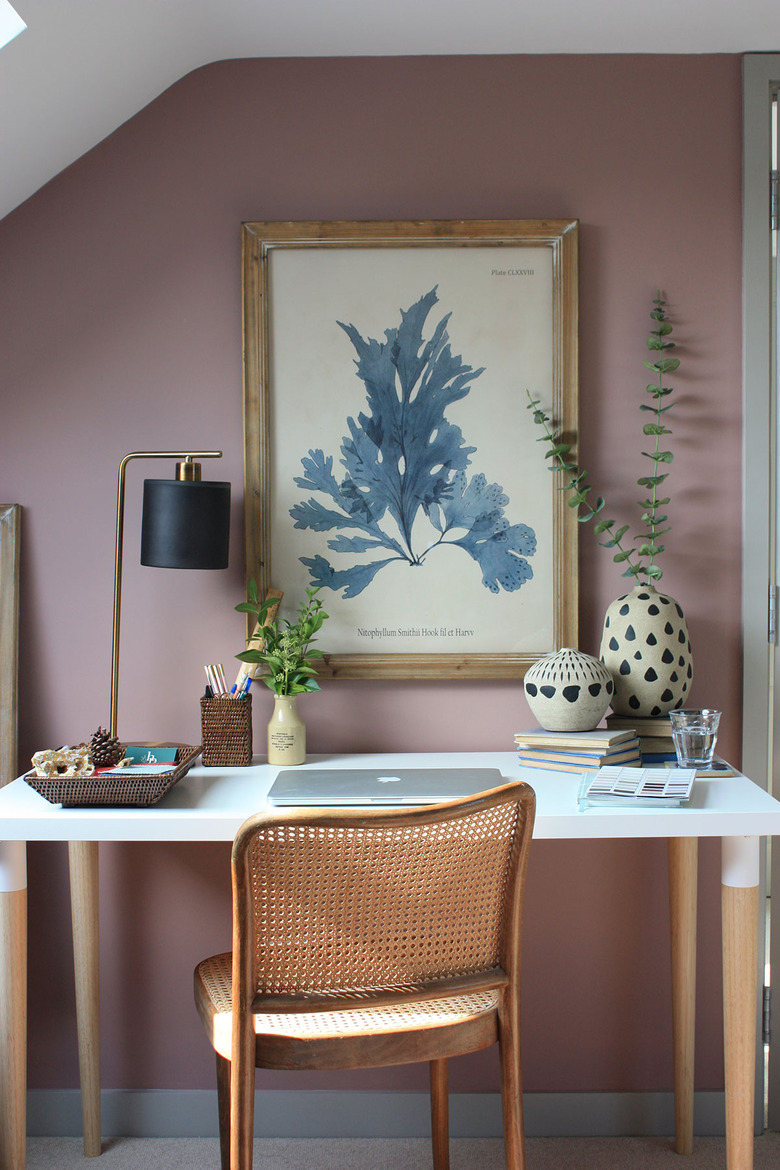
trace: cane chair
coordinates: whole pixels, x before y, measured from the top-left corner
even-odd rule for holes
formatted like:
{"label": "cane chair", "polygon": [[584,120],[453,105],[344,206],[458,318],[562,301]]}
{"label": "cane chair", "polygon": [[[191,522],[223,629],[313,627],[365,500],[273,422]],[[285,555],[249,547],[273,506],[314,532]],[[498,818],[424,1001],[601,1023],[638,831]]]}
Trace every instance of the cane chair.
{"label": "cane chair", "polygon": [[499,1043],[506,1159],[509,1170],[524,1170],[524,1155],[519,1034],[520,939],[524,882],[535,809],[535,792],[525,783],[513,783],[475,796],[434,806],[373,811],[307,808],[259,813],[242,824],[232,848],[233,951],[203,960],[195,970],[195,999],[204,1027],[216,1053],[222,1170],[252,1170],[254,1069],[345,1069],[429,1061],[434,1169],[448,1170],[448,1058]]}

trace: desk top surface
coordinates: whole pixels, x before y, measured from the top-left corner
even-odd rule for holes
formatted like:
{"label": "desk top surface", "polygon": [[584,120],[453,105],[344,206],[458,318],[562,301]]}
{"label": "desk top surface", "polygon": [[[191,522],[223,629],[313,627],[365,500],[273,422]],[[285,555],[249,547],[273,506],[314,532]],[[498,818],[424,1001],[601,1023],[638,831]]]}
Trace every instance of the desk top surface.
{"label": "desk top surface", "polygon": [[[497,767],[506,781],[522,779],[531,784],[537,795],[535,838],[560,839],[737,836],[780,835],[780,803],[744,776],[696,781],[691,801],[683,808],[600,808],[577,811],[580,776],[519,767],[515,753],[404,753],[338,756],[312,755],[302,767],[348,768]],[[199,841],[230,840],[247,817],[266,807],[266,796],[279,768],[267,764],[260,757],[248,768],[206,768],[198,764],[155,806],[147,808],[87,808],[65,809],[47,802],[20,778],[0,789],[0,839],[8,840]]]}

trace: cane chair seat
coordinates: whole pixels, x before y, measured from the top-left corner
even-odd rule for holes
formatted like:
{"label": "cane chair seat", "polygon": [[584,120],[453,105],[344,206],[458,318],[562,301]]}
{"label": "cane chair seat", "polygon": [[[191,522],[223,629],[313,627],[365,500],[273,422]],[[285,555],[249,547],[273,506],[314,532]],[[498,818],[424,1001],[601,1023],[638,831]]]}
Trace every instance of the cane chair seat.
{"label": "cane chair seat", "polygon": [[428,807],[370,811],[334,809],[272,810],[250,818],[238,831],[233,848],[233,951],[203,960],[195,970],[195,1003],[217,1058],[222,1170],[252,1170],[254,1069],[344,1069],[426,1061],[430,1064],[434,1169],[448,1170],[447,1059],[500,1042],[505,1143],[508,1170],[524,1170],[519,1029],[520,933],[524,882],[535,807],[533,790],[518,782],[473,797]]}
{"label": "cane chair seat", "polygon": [[[295,1067],[324,1067],[317,1056],[317,1041],[362,1038],[387,1048],[382,1036],[389,1033],[400,1034],[410,1039],[413,1033],[423,1033],[422,1046],[441,1048],[444,1039],[433,1034],[446,1032],[453,1056],[459,1051],[474,1051],[477,1046],[469,1043],[461,1049],[454,1031],[459,1026],[475,1034],[478,1027],[484,1032],[484,1048],[497,1041],[498,990],[492,990],[429,1000],[401,1002],[387,1006],[343,1009],[339,1011],[254,1013],[253,1018],[258,1053],[263,1058],[263,1067],[289,1067],[289,1060],[278,1066],[268,1064],[275,1037],[287,1041],[288,1057],[295,1041],[300,1041]],[[215,1052],[230,1060],[232,1036],[232,953],[228,952],[203,960],[196,969],[196,1003]],[[333,1053],[344,1052],[347,1065],[351,1064],[348,1051],[337,1045]],[[407,1055],[400,1058],[399,1063],[408,1063]]]}

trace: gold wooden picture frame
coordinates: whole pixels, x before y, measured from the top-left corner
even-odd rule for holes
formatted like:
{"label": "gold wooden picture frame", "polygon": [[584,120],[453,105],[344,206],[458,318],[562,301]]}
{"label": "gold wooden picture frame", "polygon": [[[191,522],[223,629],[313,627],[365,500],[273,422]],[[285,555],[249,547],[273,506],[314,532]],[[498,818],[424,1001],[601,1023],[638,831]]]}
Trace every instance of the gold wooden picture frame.
{"label": "gold wooden picture frame", "polygon": [[246,570],[263,594],[272,586],[284,590],[283,616],[291,617],[310,587],[318,586],[329,617],[318,642],[325,655],[317,673],[324,678],[520,678],[537,657],[578,642],[577,519],[550,472],[528,404],[528,389],[573,443],[578,426],[578,224],[576,220],[255,222],[242,225]]}
{"label": "gold wooden picture frame", "polygon": [[19,543],[21,508],[18,504],[0,505],[0,786],[10,782],[18,774],[17,743],[18,711],[18,639],[19,607]]}

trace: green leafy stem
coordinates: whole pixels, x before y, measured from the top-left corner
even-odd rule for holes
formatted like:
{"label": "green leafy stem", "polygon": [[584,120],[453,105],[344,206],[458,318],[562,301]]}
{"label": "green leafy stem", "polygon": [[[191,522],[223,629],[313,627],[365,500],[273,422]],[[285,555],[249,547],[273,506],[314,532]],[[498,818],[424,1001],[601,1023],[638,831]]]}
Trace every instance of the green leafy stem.
{"label": "green leafy stem", "polygon": [[278,696],[289,696],[320,690],[315,678],[317,672],[311,660],[323,657],[321,650],[312,647],[312,643],[328,614],[324,612],[321,601],[316,596],[318,588],[307,588],[306,600],[301,602],[295,624],[278,617],[264,625],[269,611],[278,602],[274,596],[259,602],[256,583],[253,578],[248,584],[248,600],[234,607],[237,611],[254,615],[263,629],[263,649],[248,649],[236,655],[241,662],[264,665],[266,672],[259,676],[261,681]]}
{"label": "green leafy stem", "polygon": [[[666,424],[668,412],[674,404],[668,400],[674,389],[663,384],[665,376],[679,368],[679,359],[665,355],[676,346],[669,338],[673,330],[665,310],[666,303],[658,291],[650,316],[656,324],[647,339],[647,348],[658,355],[654,361],[645,359],[642,364],[656,375],[656,380],[645,387],[653,402],[652,406],[642,402],[639,410],[652,413],[654,418],[643,425],[643,434],[654,439],[652,450],[641,452],[652,464],[651,474],[638,478],[637,483],[647,494],[640,500],[642,531],[630,538],[628,524],[617,526],[616,520],[604,517],[605,501],[601,496],[591,501],[592,487],[572,455],[572,446],[542,408],[539,400],[526,391],[534,421],[544,432],[539,441],[550,444],[544,457],[551,460],[550,469],[565,478],[558,490],[570,491],[569,507],[576,508],[579,523],[594,521],[594,534],[607,537],[600,544],[615,550],[612,561],[624,565],[623,576],[641,579],[643,583],[659,580],[663,574],[656,560],[665,547],[660,538],[669,533],[668,516],[662,513],[670,501],[670,496],[661,497],[659,490],[669,475],[663,468],[673,462],[673,453],[661,447],[672,432]],[[626,540],[638,546],[632,548]]]}

